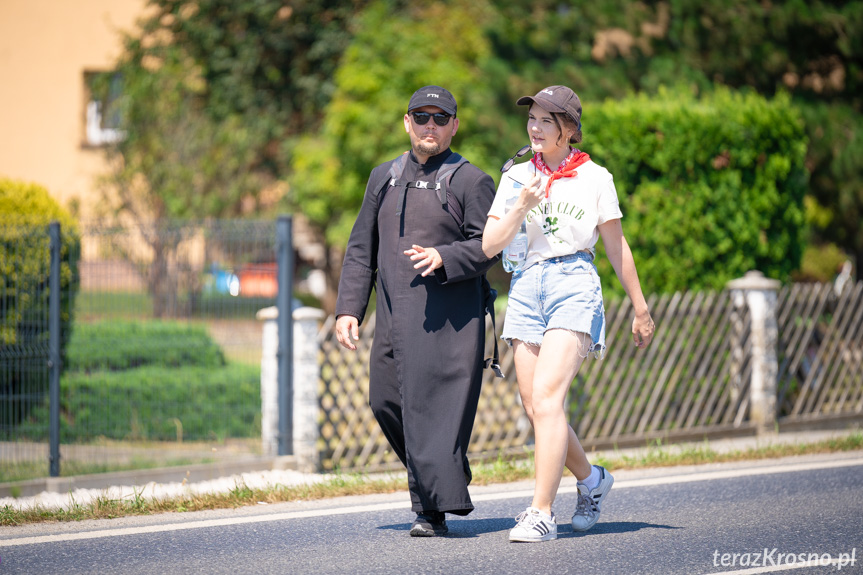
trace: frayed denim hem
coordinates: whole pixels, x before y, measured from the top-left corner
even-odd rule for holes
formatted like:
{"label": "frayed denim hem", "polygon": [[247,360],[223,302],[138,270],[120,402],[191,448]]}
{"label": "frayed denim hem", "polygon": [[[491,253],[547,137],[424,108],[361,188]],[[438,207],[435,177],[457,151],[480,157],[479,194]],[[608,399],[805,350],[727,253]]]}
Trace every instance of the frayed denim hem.
{"label": "frayed denim hem", "polygon": [[[512,341],[519,338],[509,338],[502,336],[499,338],[504,341],[511,347],[513,346]],[[531,341],[519,340],[528,345],[536,346],[537,347],[541,346],[541,342],[535,342]]]}
{"label": "frayed denim hem", "polygon": [[[604,358],[607,347],[604,343],[596,343],[591,339],[591,343],[586,353],[582,355],[579,349],[579,355],[585,359],[592,354],[596,360],[601,360]],[[507,343],[510,348],[512,348],[512,343],[515,338],[500,336],[500,339]],[[539,347],[541,347],[541,342],[538,342],[519,340],[528,345]],[[590,335],[585,332],[577,330],[567,330],[576,333],[584,333],[590,337]],[[562,328],[551,328],[554,329],[564,329]]]}

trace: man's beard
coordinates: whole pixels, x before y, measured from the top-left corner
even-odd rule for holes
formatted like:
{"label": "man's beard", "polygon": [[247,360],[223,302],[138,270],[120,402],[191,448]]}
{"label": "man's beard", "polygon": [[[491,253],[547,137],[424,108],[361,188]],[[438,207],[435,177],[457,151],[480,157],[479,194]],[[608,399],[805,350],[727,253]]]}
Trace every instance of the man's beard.
{"label": "man's beard", "polygon": [[433,156],[438,155],[441,151],[440,144],[436,142],[432,143],[418,142],[416,146],[417,152],[423,155],[428,156]]}

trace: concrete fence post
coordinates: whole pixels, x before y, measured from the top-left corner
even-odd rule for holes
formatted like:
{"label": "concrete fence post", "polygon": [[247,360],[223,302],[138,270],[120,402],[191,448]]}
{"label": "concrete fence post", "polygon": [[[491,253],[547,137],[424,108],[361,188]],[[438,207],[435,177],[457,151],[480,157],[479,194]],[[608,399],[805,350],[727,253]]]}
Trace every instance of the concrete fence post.
{"label": "concrete fence post", "polygon": [[781,283],[777,280],[766,278],[761,271],[749,271],[741,278],[727,282],[735,306],[741,310],[745,305],[749,310],[751,325],[750,337],[751,367],[751,375],[749,392],[750,400],[750,416],[757,434],[774,433],[777,417],[776,406],[778,369],[777,348],[778,344],[777,305],[777,293]]}
{"label": "concrete fence post", "polygon": [[[320,462],[317,447],[319,436],[318,417],[319,413],[318,390],[320,371],[318,358],[319,346],[317,338],[319,323],[326,315],[321,309],[302,307],[293,311],[293,434],[293,456],[296,460],[298,469],[305,471],[318,471]],[[279,431],[278,386],[277,378],[278,372],[278,308],[270,307],[257,311],[257,318],[263,322],[261,378],[262,428],[262,451],[265,456],[277,456]]]}

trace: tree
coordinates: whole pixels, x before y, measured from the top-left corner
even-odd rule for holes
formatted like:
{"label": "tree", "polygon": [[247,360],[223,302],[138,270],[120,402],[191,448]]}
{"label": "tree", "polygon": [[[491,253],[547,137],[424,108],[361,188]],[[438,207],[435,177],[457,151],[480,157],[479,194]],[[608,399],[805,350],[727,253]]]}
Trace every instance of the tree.
{"label": "tree", "polygon": [[191,276],[184,281],[169,264],[183,236],[179,226],[161,224],[182,218],[224,218],[272,212],[281,189],[277,182],[288,170],[290,158],[279,152],[283,142],[302,130],[314,130],[320,119],[319,107],[328,101],[331,89],[329,76],[346,41],[343,33],[355,4],[323,0],[286,4],[273,0],[150,0],[148,15],[135,34],[125,37],[125,50],[112,75],[101,78],[93,88],[107,94],[112,77],[122,79],[122,94],[108,113],[118,115],[124,137],[107,150],[111,171],[106,180],[106,211],[139,227],[150,254],[126,252],[146,273],[156,316],[177,314],[176,297],[182,283],[194,282]]}
{"label": "tree", "polygon": [[180,219],[231,216],[242,213],[245,202],[256,197],[267,183],[266,173],[255,169],[257,158],[255,142],[261,136],[235,116],[216,121],[208,117],[200,97],[203,84],[196,68],[179,47],[167,46],[160,52],[161,60],[152,70],[140,65],[146,61],[144,52],[128,51],[129,60],[118,68],[124,80],[124,95],[117,101],[124,138],[106,150],[111,172],[105,179],[107,195],[103,208],[137,230],[147,249],[117,245],[113,247],[141,271],[153,299],[154,317],[181,315],[178,303],[180,291],[197,289],[196,275],[171,265],[179,245],[191,232],[190,228],[172,223]]}
{"label": "tree", "polygon": [[768,98],[783,90],[803,112],[809,145],[807,164],[812,174],[806,203],[813,241],[834,241],[863,263],[863,238],[858,221],[863,208],[863,154],[859,154],[863,71],[863,2],[781,2],[680,0],[649,3],[621,0],[594,2],[484,0],[465,6],[453,0],[420,3],[407,0],[310,0],[285,3],[279,0],[153,0],[138,33],[127,40],[127,53],[119,67],[128,89],[119,106],[128,115],[127,138],[116,150],[117,188],[126,191],[119,204],[130,215],[134,201],[149,217],[268,215],[285,206],[308,218],[325,249],[329,294],[323,307],[332,309],[341,253],[371,167],[407,147],[398,127],[404,103],[416,86],[433,82],[445,84],[457,94],[465,126],[453,146],[494,175],[500,162],[525,141],[522,117],[514,111],[514,99],[548,84],[571,85],[585,100],[585,122],[590,125],[590,105],[640,92],[654,95],[665,86],[684,84],[705,95],[718,86],[754,89]]}
{"label": "tree", "polygon": [[322,130],[301,138],[291,150],[294,170],[290,178],[289,202],[308,218],[317,231],[319,240],[326,245],[328,294],[323,307],[333,312],[343,250],[362,201],[367,179],[373,167],[409,149],[410,144],[402,122],[411,93],[424,85],[439,84],[452,91],[458,102],[461,127],[452,144],[454,149],[487,171],[497,171],[494,159],[500,155],[498,138],[506,133],[499,114],[488,109],[495,98],[485,82],[477,82],[490,55],[490,49],[480,24],[489,17],[487,5],[479,1],[468,5],[456,1],[402,6],[397,2],[381,0],[370,5],[359,18],[355,35],[336,74],[336,89],[326,112]]}

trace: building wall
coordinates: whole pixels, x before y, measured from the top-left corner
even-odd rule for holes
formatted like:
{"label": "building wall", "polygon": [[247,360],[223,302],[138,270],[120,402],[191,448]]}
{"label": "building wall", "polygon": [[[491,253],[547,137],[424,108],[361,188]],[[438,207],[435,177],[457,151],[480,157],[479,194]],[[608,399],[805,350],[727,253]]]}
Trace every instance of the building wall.
{"label": "building wall", "polygon": [[69,207],[73,201],[80,205],[80,217],[89,217],[98,196],[93,179],[106,170],[101,149],[87,144],[85,136],[85,115],[87,95],[84,79],[85,72],[109,71],[122,50],[121,31],[132,32],[137,18],[143,15],[146,0],[0,0],[0,176],[34,182],[44,186],[62,205]]}

